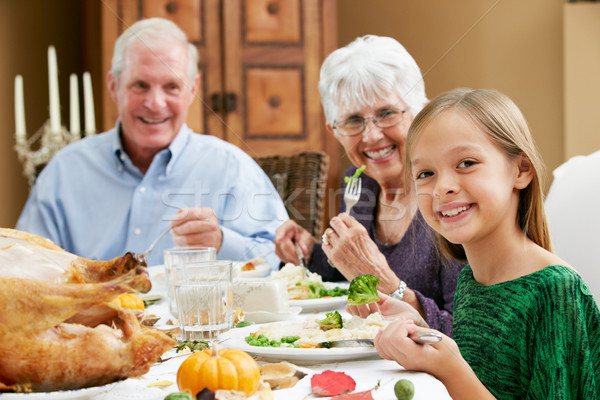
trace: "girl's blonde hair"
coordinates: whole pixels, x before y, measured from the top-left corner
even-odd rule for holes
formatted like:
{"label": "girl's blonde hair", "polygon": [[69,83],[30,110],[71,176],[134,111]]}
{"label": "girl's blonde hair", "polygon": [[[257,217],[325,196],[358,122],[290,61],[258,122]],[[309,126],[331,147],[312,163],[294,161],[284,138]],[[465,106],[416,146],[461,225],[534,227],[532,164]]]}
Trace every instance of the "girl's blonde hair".
{"label": "girl's blonde hair", "polygon": [[[527,157],[534,171],[534,175],[530,184],[521,190],[517,214],[517,221],[522,231],[534,242],[545,249],[551,251],[551,243],[544,210],[543,179],[544,164],[534,142],[524,117],[513,101],[505,95],[495,90],[481,89],[458,88],[442,94],[431,101],[415,118],[410,127],[406,144],[405,177],[406,186],[414,182],[411,173],[411,155],[413,147],[420,133],[428,124],[443,113],[450,110],[457,113],[471,121],[478,127],[512,160],[522,154]],[[467,260],[462,245],[451,243],[438,234],[441,251],[447,256],[460,260]]]}

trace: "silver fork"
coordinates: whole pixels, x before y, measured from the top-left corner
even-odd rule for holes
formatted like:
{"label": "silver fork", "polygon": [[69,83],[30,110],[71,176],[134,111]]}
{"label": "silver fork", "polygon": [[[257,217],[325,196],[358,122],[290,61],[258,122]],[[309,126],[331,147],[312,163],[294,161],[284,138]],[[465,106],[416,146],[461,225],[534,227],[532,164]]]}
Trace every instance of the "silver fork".
{"label": "silver fork", "polygon": [[349,214],[354,205],[357,203],[360,197],[361,189],[361,178],[350,177],[346,186],[343,199],[346,206],[346,212]]}
{"label": "silver fork", "polygon": [[152,242],[146,251],[142,254],[136,254],[136,260],[140,263],[142,263],[147,264],[147,260],[151,252],[157,244],[172,228],[173,227],[169,225],[169,227],[160,233],[158,237]]}

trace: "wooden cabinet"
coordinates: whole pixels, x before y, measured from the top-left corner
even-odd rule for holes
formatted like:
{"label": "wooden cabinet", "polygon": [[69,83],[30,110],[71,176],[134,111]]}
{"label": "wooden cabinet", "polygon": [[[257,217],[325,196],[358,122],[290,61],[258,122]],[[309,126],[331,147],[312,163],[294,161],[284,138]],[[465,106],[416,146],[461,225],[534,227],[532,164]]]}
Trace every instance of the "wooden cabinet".
{"label": "wooden cabinet", "polygon": [[[214,135],[237,145],[253,157],[294,154],[303,151],[323,151],[330,155],[329,187],[337,188],[339,183],[339,145],[326,130],[318,90],[319,69],[324,58],[337,47],[336,0],[103,0],[102,14],[103,74],[109,70],[114,42],[120,33],[136,20],[156,16],[171,19],[181,27],[198,49],[201,81],[197,97],[191,108],[187,124],[197,132]],[[104,128],[113,126],[117,117],[116,108],[105,89],[103,96]]]}

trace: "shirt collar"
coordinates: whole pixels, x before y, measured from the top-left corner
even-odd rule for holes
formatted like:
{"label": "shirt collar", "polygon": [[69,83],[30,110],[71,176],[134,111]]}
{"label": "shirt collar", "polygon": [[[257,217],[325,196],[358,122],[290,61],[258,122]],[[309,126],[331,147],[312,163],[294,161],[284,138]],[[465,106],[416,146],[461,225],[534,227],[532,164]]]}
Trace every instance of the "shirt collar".
{"label": "shirt collar", "polygon": [[[160,151],[155,157],[163,153],[168,152],[166,156],[168,161],[165,167],[167,175],[170,171],[174,162],[181,156],[189,140],[191,133],[191,129],[184,123],[180,130],[167,149]],[[125,165],[125,160],[129,158],[122,146],[121,135],[121,123],[118,119],[115,129],[114,135],[112,141],[112,148],[118,162],[117,167],[120,171]]]}
{"label": "shirt collar", "polygon": [[184,123],[181,128],[177,135],[170,144],[168,148],[171,154],[171,156],[166,168],[168,173],[172,167],[173,163],[175,163],[181,155],[188,144],[191,133],[191,129]]}
{"label": "shirt collar", "polygon": [[116,157],[117,161],[117,168],[121,168],[124,164],[125,159],[127,156],[122,146],[121,139],[120,140],[121,124],[119,119],[114,129],[114,132],[112,140],[112,150]]}

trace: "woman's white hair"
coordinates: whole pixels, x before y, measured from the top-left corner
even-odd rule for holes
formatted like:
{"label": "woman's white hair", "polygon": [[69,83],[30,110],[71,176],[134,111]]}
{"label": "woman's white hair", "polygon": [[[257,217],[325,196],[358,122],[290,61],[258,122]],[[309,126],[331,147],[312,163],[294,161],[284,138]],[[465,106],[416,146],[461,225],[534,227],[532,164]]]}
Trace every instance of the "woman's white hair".
{"label": "woman's white hair", "polygon": [[187,72],[188,84],[192,84],[198,72],[198,53],[196,47],[188,41],[187,35],[173,22],[169,20],[161,18],[151,18],[138,21],[132,25],[124,32],[120,35],[115,44],[112,61],[111,72],[117,84],[124,65],[125,55],[131,45],[141,43],[151,48],[153,41],[164,40],[171,42],[175,45],[180,44],[187,48]]}
{"label": "woman's white hair", "polygon": [[354,110],[371,104],[378,98],[386,98],[393,94],[398,95],[408,106],[412,114],[416,115],[425,105],[428,101],[425,92],[424,81],[417,63],[402,45],[393,38],[373,35],[367,35],[358,38],[346,46],[338,49],[331,53],[322,64],[320,72],[319,89],[324,112],[327,122],[333,125],[339,115],[338,111]]}

